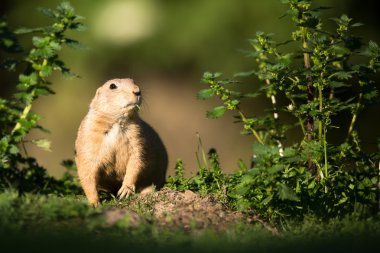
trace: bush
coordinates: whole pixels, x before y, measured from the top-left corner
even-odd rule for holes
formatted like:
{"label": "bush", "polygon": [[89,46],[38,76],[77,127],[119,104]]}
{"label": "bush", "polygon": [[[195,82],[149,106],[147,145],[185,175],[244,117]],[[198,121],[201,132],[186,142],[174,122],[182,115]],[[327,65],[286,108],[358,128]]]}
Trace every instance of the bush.
{"label": "bush", "polygon": [[[0,99],[0,189],[11,187],[17,188],[20,192],[31,191],[69,190],[74,188],[67,187],[70,181],[58,181],[47,175],[45,169],[38,165],[35,159],[27,154],[24,144],[30,142],[46,150],[50,150],[50,142],[45,139],[27,140],[27,134],[34,128],[45,132],[49,131],[37,123],[42,117],[32,111],[33,102],[39,97],[54,94],[54,92],[50,87],[51,83],[47,79],[55,70],[69,77],[75,76],[66,66],[64,62],[60,60],[59,55],[63,45],[67,45],[76,48],[82,47],[78,41],[66,37],[67,30],[81,31],[85,29],[81,21],[82,17],[76,15],[72,6],[67,2],[62,2],[55,10],[40,8],[41,12],[55,21],[50,26],[34,28],[21,28],[14,32],[10,31],[5,20],[1,19],[0,24],[0,48],[10,55],[16,56],[22,60],[11,59],[3,60],[1,66],[7,70],[19,72],[17,87],[17,91],[12,100]],[[32,48],[28,51],[22,48],[17,39],[19,35],[33,33],[32,42]]]}
{"label": "bush", "polygon": [[[207,112],[208,118],[219,118],[227,111],[237,111],[236,121],[243,124],[243,134],[252,135],[256,141],[253,145],[252,167],[230,176],[227,194],[233,206],[243,210],[255,210],[265,217],[275,222],[284,221],[287,217],[300,218],[311,213],[323,218],[343,216],[349,213],[355,213],[361,216],[366,216],[379,211],[379,153],[365,153],[361,148],[359,136],[355,128],[359,114],[365,106],[376,103],[377,91],[373,79],[380,66],[380,50],[377,44],[371,40],[366,47],[359,37],[354,36],[351,31],[362,24],[354,22],[346,15],[333,19],[337,25],[335,31],[325,31],[320,16],[323,7],[314,7],[311,0],[282,0],[289,7],[286,16],[294,21],[295,29],[287,42],[275,43],[272,35],[257,31],[256,38],[250,40],[253,50],[248,52],[248,56],[254,58],[257,64],[255,69],[237,74],[231,79],[220,79],[221,73],[205,73],[201,80],[209,86],[198,93],[199,99],[219,98],[222,104]],[[264,116],[248,116],[241,108],[241,101],[248,98],[255,99],[259,96],[266,96],[271,102],[272,106]],[[347,126],[340,126],[347,131],[346,139],[338,144],[333,144],[328,133],[341,124],[334,122],[334,116],[343,112],[349,113],[351,118]],[[255,77],[260,86],[251,93],[233,91],[230,87],[240,85],[236,78]],[[289,129],[296,127],[300,131],[303,137],[301,141],[291,146],[284,145]],[[294,44],[300,50],[288,52],[283,49],[285,44]],[[282,117],[286,114],[295,119],[296,124],[286,124]],[[279,100],[286,101],[285,105],[279,104]],[[356,63],[359,58],[362,62]],[[347,98],[346,94],[352,95]]]}

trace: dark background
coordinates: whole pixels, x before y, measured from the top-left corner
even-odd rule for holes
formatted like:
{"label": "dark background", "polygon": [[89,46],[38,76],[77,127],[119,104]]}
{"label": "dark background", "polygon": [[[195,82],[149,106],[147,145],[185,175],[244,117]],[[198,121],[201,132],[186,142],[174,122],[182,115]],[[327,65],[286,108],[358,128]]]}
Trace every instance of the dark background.
{"label": "dark background", "polygon": [[[248,39],[254,38],[256,31],[274,32],[276,41],[286,40],[293,27],[291,22],[286,18],[280,19],[287,7],[278,0],[141,0],[108,1],[102,0],[71,1],[77,13],[85,17],[88,30],[83,33],[72,33],[72,37],[83,42],[90,48],[82,51],[64,48],[62,58],[73,71],[81,76],[81,79],[67,80],[57,75],[52,76],[53,88],[57,93],[55,96],[40,98],[32,108],[45,117],[41,123],[53,132],[46,137],[52,140],[52,152],[48,153],[28,146],[29,153],[37,157],[40,163],[46,167],[55,175],[62,175],[63,169],[59,164],[62,159],[73,158],[74,142],[78,126],[97,87],[109,79],[117,77],[131,77],[142,87],[144,98],[142,117],[152,124],[161,135],[167,147],[170,157],[170,172],[177,158],[184,159],[186,168],[191,171],[196,168],[195,152],[199,143],[195,133],[199,132],[207,152],[210,147],[215,147],[220,154],[224,171],[232,171],[237,168],[236,163],[239,157],[248,163],[251,152],[252,138],[239,135],[241,125],[234,124],[230,114],[220,120],[207,120],[204,112],[218,101],[205,102],[196,100],[196,91],[204,87],[199,81],[204,71],[221,71],[226,78],[237,72],[249,70],[254,66],[253,60],[244,57],[239,49],[249,49]],[[372,40],[380,42],[378,9],[373,0],[320,0],[314,4],[334,7],[324,13],[324,17],[335,17],[345,13],[357,21],[366,25],[358,29],[358,33],[365,41]],[[53,8],[61,1],[36,0],[32,1],[22,0],[2,1],[0,5],[1,15],[5,15],[12,29],[24,26],[30,27],[48,24],[49,20],[35,9],[40,6]],[[358,128],[366,150],[376,150],[379,133],[379,106],[375,105],[367,109],[360,115]],[[9,97],[13,91],[17,80],[17,74],[1,71],[0,97]],[[250,113],[261,114],[268,101],[259,101],[245,105]],[[338,129],[333,133],[337,142],[346,133],[346,129]],[[26,48],[30,43],[30,37],[24,36],[20,39]],[[251,81],[247,84],[250,89],[258,88],[257,83]],[[334,28],[334,22],[326,20],[324,26]],[[336,120],[343,123],[348,119],[341,114]],[[295,133],[288,142],[293,141],[299,137]],[[34,132],[33,137],[42,137],[42,133]]]}

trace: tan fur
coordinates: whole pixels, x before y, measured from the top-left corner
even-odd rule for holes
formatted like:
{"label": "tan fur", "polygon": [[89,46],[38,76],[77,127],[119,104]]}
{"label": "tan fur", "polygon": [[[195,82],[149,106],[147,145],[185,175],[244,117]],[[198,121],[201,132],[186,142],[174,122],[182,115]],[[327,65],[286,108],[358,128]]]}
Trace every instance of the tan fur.
{"label": "tan fur", "polygon": [[[149,192],[153,187],[160,188],[164,184],[168,160],[165,148],[158,134],[145,122],[138,116],[138,109],[141,102],[140,89],[131,79],[112,79],[99,87],[90,105],[89,111],[81,123],[75,144],[76,152],[76,162],[78,169],[78,175],[82,186],[88,200],[93,206],[99,205],[99,199],[98,190],[103,190],[117,194],[121,199],[135,192]],[[118,88],[111,89],[110,84],[115,84]]]}

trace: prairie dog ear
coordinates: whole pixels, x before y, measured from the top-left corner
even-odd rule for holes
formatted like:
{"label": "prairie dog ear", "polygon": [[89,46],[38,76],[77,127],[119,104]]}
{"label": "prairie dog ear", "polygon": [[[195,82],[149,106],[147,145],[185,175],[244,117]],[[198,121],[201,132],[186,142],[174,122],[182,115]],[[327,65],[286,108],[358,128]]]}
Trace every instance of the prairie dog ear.
{"label": "prairie dog ear", "polygon": [[100,86],[96,91],[95,97],[98,97],[101,92],[100,90],[101,88]]}

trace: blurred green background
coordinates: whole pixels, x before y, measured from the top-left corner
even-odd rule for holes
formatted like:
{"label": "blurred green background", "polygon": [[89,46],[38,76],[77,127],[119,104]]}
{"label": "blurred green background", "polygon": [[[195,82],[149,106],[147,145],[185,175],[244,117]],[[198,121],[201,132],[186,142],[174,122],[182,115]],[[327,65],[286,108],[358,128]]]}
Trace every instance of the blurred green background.
{"label": "blurred green background", "polygon": [[[280,19],[287,7],[278,0],[142,0],[74,0],[70,2],[75,8],[77,13],[84,16],[88,30],[83,33],[73,33],[72,37],[79,40],[88,46],[87,50],[64,49],[62,57],[72,71],[80,75],[81,79],[67,80],[57,75],[52,77],[53,89],[58,93],[54,96],[40,98],[33,109],[45,117],[41,123],[52,132],[47,138],[52,140],[52,152],[46,152],[30,146],[27,151],[33,156],[54,175],[59,176],[65,170],[59,163],[64,159],[72,159],[74,155],[74,144],[77,129],[86,112],[97,87],[109,79],[119,77],[131,77],[142,88],[144,100],[142,117],[152,124],[160,134],[168,149],[170,158],[169,175],[177,158],[182,158],[188,170],[196,170],[196,154],[198,142],[196,132],[200,133],[206,152],[212,146],[220,153],[222,166],[225,171],[234,171],[239,157],[248,163],[251,153],[252,138],[240,136],[240,125],[232,123],[233,119],[228,115],[220,120],[206,120],[205,111],[215,105],[217,101],[204,102],[196,100],[196,92],[203,87],[199,81],[204,71],[221,71],[228,77],[237,72],[251,69],[255,63],[238,51],[242,49],[249,49],[248,39],[254,37],[256,31],[274,32],[276,41],[285,41],[293,28],[292,23],[286,18]],[[380,41],[378,9],[374,0],[322,0],[314,2],[318,5],[330,6],[334,9],[327,10],[324,17],[335,17],[345,13],[366,25],[358,30],[358,34],[368,40]],[[22,26],[32,27],[48,24],[49,20],[35,9],[40,6],[54,8],[61,1],[55,0],[1,0],[0,11],[8,20],[12,30]],[[375,150],[379,129],[379,110],[377,105],[362,112],[359,128],[364,144],[368,150]],[[14,89],[17,75],[1,71],[0,97],[9,97]],[[266,102],[247,106],[252,113],[262,113]],[[23,45],[27,47],[31,37],[22,37]],[[324,26],[333,27],[333,22],[326,22]],[[42,133],[34,132],[33,136],[42,136]]]}

